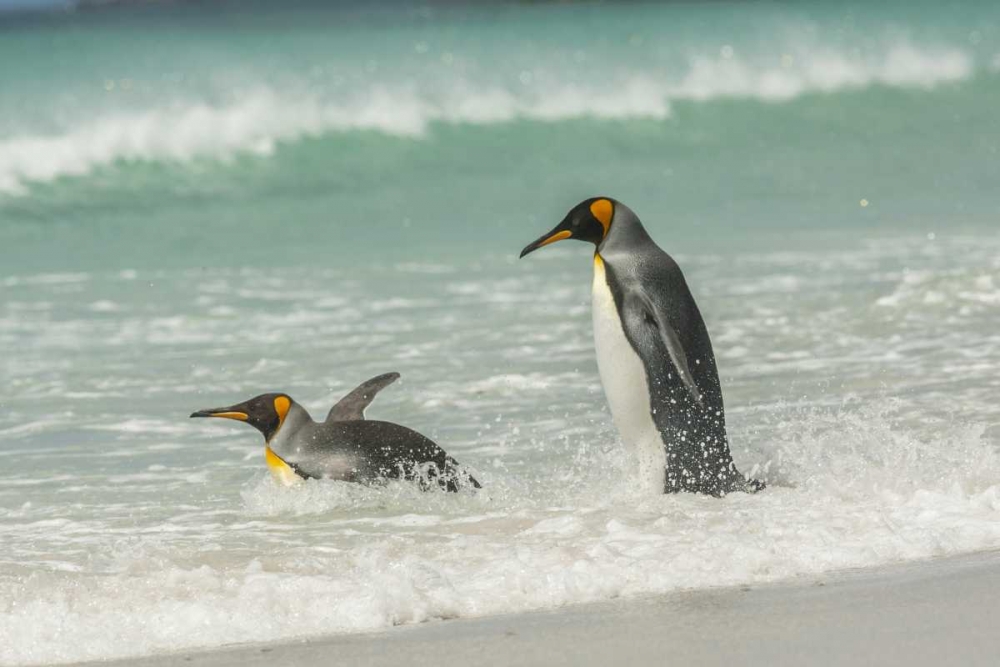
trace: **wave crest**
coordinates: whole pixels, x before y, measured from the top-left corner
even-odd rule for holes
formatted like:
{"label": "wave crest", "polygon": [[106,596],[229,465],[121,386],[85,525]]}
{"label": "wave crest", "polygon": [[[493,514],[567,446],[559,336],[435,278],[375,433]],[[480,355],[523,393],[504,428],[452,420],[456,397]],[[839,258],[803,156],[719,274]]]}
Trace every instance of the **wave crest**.
{"label": "wave crest", "polygon": [[972,59],[962,51],[945,49],[922,51],[908,45],[897,45],[877,59],[846,55],[833,51],[818,51],[803,59],[791,54],[782,54],[780,67],[757,67],[732,57],[711,58],[695,57],[690,60],[691,69],[678,86],[670,91],[671,97],[705,101],[718,98],[753,98],[768,101],[784,101],[812,92],[832,93],[843,90],[861,89],[876,85],[929,89],[943,83],[963,80],[971,76],[974,69]]}
{"label": "wave crest", "polygon": [[692,56],[680,76],[651,72],[621,75],[597,88],[575,85],[506,86],[458,82],[442,93],[412,86],[375,85],[350,100],[328,100],[320,94],[282,91],[264,85],[249,91],[230,103],[213,105],[202,101],[173,102],[145,110],[111,113],[82,125],[67,127],[63,132],[30,134],[0,139],[0,193],[25,194],[30,183],[47,183],[61,177],[82,176],[119,162],[188,162],[198,159],[227,160],[238,154],[270,155],[278,144],[334,132],[373,131],[399,137],[422,138],[433,123],[489,125],[522,119],[545,122],[590,118],[612,120],[668,118],[671,101],[687,100],[701,102],[729,98],[745,98],[779,103],[810,93],[830,93],[874,86],[929,88],[970,77],[975,69],[967,53],[956,49],[921,50],[905,44],[892,47],[877,59],[820,50],[800,58],[787,54],[773,62],[739,59],[730,50],[716,57]]}

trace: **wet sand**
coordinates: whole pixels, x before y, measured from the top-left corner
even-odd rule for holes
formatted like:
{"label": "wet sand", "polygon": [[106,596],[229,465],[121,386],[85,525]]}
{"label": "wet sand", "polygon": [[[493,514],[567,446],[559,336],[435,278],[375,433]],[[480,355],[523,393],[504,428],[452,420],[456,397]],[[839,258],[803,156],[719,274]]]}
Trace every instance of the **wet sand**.
{"label": "wet sand", "polygon": [[876,569],[836,573],[772,585],[692,591],[663,596],[612,601],[545,612],[432,622],[374,633],[334,636],[267,645],[244,645],[85,665],[156,667],[251,667],[259,665],[474,665],[580,665],[584,666],[678,664],[703,665],[879,665],[904,664],[915,667],[946,664],[995,665],[1000,655],[1000,551]]}

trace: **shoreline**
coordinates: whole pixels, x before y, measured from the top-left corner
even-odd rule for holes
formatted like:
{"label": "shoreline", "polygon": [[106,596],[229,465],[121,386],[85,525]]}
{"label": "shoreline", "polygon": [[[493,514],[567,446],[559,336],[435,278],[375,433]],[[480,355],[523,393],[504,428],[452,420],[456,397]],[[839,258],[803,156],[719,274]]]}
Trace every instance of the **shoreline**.
{"label": "shoreline", "polygon": [[866,569],[834,572],[764,585],[692,590],[659,596],[619,599],[518,614],[432,621],[361,634],[342,634],[267,644],[243,644],[140,657],[73,664],[77,667],[181,667],[251,667],[255,665],[327,665],[334,656],[338,664],[393,665],[560,665],[659,664],[667,657],[673,662],[703,665],[744,663],[778,665],[824,664],[993,665],[1000,650],[1000,609],[995,602],[1000,586],[1000,550]]}

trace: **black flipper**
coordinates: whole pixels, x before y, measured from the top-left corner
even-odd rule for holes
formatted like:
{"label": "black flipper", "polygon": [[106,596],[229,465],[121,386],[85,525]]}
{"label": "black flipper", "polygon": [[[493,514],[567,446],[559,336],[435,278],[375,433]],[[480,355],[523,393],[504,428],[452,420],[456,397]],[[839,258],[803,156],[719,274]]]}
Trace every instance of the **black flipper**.
{"label": "black flipper", "polygon": [[[669,307],[642,290],[633,288],[624,292],[622,299],[623,326],[628,339],[642,358],[648,378],[652,406],[660,406],[651,414],[667,452],[665,492],[670,493],[682,491],[721,496],[734,491],[756,492],[765,487],[760,481],[747,479],[735,468],[730,451],[724,420],[724,410],[711,348],[707,347],[689,354],[679,332],[672,324],[678,316],[671,313]],[[664,352],[669,359],[663,360]]]}
{"label": "black flipper", "polygon": [[677,333],[671,325],[666,316],[645,293],[639,290],[631,290],[625,296],[624,305],[626,326],[644,322],[651,325],[656,329],[683,384],[697,405],[703,405],[701,393],[696,385],[688,363],[688,358]]}
{"label": "black flipper", "polygon": [[327,421],[352,421],[365,419],[364,412],[376,395],[380,391],[398,379],[401,375],[396,372],[390,372],[373,378],[361,384],[332,407],[327,417]]}

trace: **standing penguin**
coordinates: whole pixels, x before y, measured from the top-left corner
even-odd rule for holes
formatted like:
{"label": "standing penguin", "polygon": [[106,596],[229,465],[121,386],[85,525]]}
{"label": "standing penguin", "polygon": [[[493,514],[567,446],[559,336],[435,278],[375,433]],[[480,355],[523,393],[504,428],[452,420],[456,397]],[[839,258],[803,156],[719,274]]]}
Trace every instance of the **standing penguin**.
{"label": "standing penguin", "polygon": [[[284,393],[264,394],[234,406],[197,411],[191,417],[214,417],[244,421],[258,429],[265,437],[265,460],[275,479],[287,485],[301,478],[324,478],[358,482],[372,482],[387,478],[419,479],[426,489],[431,481],[450,491],[457,491],[463,478],[456,461],[428,438],[410,429],[390,422],[365,420],[364,411],[379,391],[399,378],[399,373],[388,373],[368,380],[335,404],[324,422],[315,422],[304,408]],[[473,488],[481,488],[473,477],[466,477]]]}
{"label": "standing penguin", "polygon": [[582,201],[550,232],[523,249],[521,257],[553,242],[571,238],[595,244],[592,302],[595,344],[600,375],[616,426],[626,444],[635,450],[640,466],[640,483],[647,488],[668,493],[686,491],[720,496],[733,491],[758,491],[765,485],[740,474],[733,463],[726,431],[722,392],[710,339],[698,308],[675,261],[654,243],[633,211],[619,201],[600,196]]}

